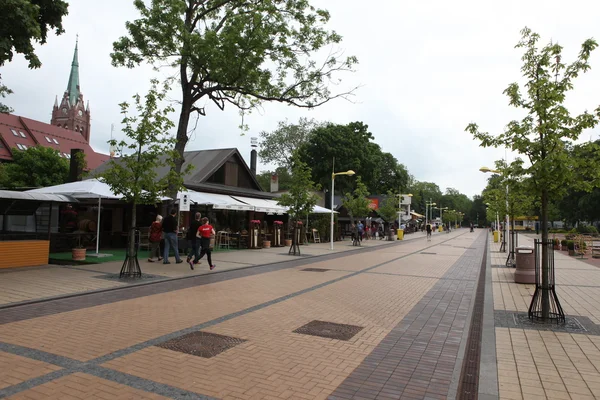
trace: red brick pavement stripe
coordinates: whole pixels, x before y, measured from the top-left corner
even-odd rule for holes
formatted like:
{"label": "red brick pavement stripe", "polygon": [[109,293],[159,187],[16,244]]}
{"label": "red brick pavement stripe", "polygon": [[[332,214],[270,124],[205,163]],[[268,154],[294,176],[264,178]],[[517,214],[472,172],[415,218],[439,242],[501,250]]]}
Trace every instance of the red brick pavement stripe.
{"label": "red brick pavement stripe", "polygon": [[465,253],[407,315],[331,395],[329,399],[390,399],[409,398],[446,399],[449,394],[463,333],[468,327],[467,319],[473,298],[476,281],[480,269],[486,237],[482,235],[477,240],[474,248],[469,248]]}

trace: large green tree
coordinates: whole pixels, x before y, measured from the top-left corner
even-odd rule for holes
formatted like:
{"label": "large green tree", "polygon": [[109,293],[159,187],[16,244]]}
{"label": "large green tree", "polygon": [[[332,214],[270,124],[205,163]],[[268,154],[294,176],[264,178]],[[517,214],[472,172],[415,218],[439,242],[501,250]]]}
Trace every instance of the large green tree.
{"label": "large green tree", "polygon": [[12,149],[13,161],[9,163],[2,164],[2,173],[0,173],[0,187],[10,189],[28,187],[44,187],[56,185],[67,182],[69,171],[69,161],[61,156],[57,150],[51,148],[40,146],[30,147],[25,150]]}
{"label": "large green tree", "polygon": [[[539,44],[540,36],[526,27],[522,32],[522,37],[516,47],[524,50],[522,70],[525,82],[524,93],[518,83],[511,83],[504,92],[508,97],[510,105],[522,110],[526,114],[523,119],[510,121],[504,132],[496,136],[479,130],[478,126],[474,123],[469,124],[466,129],[485,147],[494,146],[505,146],[527,157],[530,165],[522,167],[521,174],[531,176],[532,186],[540,199],[541,215],[542,241],[548,241],[548,206],[553,197],[559,198],[565,194],[567,187],[573,183],[573,173],[564,142],[577,140],[583,130],[596,126],[600,108],[596,108],[593,115],[587,112],[572,117],[564,102],[567,94],[573,87],[573,80],[590,69],[589,58],[591,53],[597,46],[597,42],[590,38],[582,44],[581,49],[574,62],[568,65],[562,62],[562,45],[550,43],[540,48]],[[547,247],[543,245],[542,258],[542,317],[546,320],[550,315],[549,270],[549,257]]]}
{"label": "large green tree", "polygon": [[[59,35],[64,32],[62,25],[62,19],[68,12],[68,3],[61,0],[0,0],[0,67],[6,62],[12,61],[14,54],[23,54],[29,63],[29,68],[41,68],[41,62],[35,52],[34,43],[45,44],[49,31],[54,30],[55,34]],[[13,92],[8,87],[2,84],[0,75],[0,99]],[[0,112],[6,113],[13,112],[11,108],[0,103]]]}
{"label": "large green tree", "polygon": [[261,139],[259,156],[264,163],[271,163],[291,171],[293,163],[292,158],[297,149],[307,142],[315,129],[322,124],[312,119],[300,118],[298,123],[290,123],[287,121],[279,121],[277,129],[271,132],[262,131],[260,134]]}
{"label": "large green tree", "polygon": [[[145,61],[156,67],[170,66],[176,68],[181,93],[180,110],[175,148],[179,156],[173,169],[176,175],[180,174],[184,160],[183,153],[190,134],[188,124],[191,113],[207,115],[207,104],[212,103],[222,110],[228,105],[243,111],[250,110],[265,102],[279,102],[294,106],[311,108],[319,106],[334,98],[347,96],[352,90],[332,94],[328,83],[333,79],[339,80],[337,72],[350,71],[357,62],[355,57],[342,57],[342,53],[333,51],[320,62],[314,56],[319,50],[341,43],[341,36],[326,28],[330,15],[326,10],[314,8],[307,0],[255,0],[154,0],[147,2],[137,0],[133,3],[141,15],[138,19],[126,23],[128,34],[114,43],[113,65],[133,68]],[[175,194],[175,186],[170,191]]]}
{"label": "large green tree", "polygon": [[156,204],[166,192],[170,184],[176,181],[179,189],[182,185],[182,179],[180,175],[175,177],[168,174],[159,179],[157,169],[172,166],[177,155],[173,149],[175,138],[168,132],[174,125],[168,114],[173,111],[170,106],[160,110],[160,103],[164,100],[166,93],[166,88],[159,90],[157,81],[152,81],[152,87],[143,98],[139,94],[133,95],[135,112],[133,116],[129,111],[131,106],[126,102],[120,104],[121,111],[124,116],[122,123],[126,139],[119,141],[115,139],[108,142],[116,149],[117,159],[111,160],[107,169],[100,175],[116,195],[123,195],[123,200],[129,203],[132,207],[128,254],[121,273],[122,276],[139,276],[141,272],[136,256],[134,235],[137,222],[136,217],[136,209],[138,204]]}
{"label": "large green tree", "polygon": [[387,192],[387,196],[385,197],[377,210],[377,214],[386,222],[387,229],[386,229],[388,240],[391,240],[391,227],[395,220],[397,219],[399,210],[398,206],[397,195],[391,190]]}
{"label": "large green tree", "polygon": [[[366,125],[361,122],[353,122],[346,125],[334,124],[330,123],[316,128],[306,143],[300,147],[298,154],[301,160],[311,166],[313,180],[326,188],[331,187],[331,179],[332,167],[337,172],[349,170],[353,170],[360,175],[369,192],[374,193],[384,193],[390,190],[397,191],[408,182],[408,174],[404,166],[400,165],[391,154],[382,152],[380,146],[373,141],[373,136]],[[355,183],[353,178],[341,176],[336,179],[336,188],[339,193],[345,193],[353,189]]]}

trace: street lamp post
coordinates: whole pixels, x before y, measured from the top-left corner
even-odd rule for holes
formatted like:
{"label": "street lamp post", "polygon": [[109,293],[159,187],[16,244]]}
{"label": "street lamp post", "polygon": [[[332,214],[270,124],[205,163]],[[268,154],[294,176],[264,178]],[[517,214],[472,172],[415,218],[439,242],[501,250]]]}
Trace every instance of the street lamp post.
{"label": "street lamp post", "polygon": [[347,175],[350,176],[355,174],[356,173],[352,170],[348,170],[348,171],[336,173],[332,171],[332,179],[331,202],[331,216],[330,239],[330,250],[334,249],[333,241],[334,243],[334,192],[335,176],[343,175]]}
{"label": "street lamp post", "polygon": [[[402,224],[402,217],[401,219],[402,213],[402,200],[404,196],[408,197],[412,197],[413,196],[412,194],[402,195],[401,193],[397,196],[399,196],[399,211],[398,213],[399,217],[399,221],[398,219],[399,224],[398,228],[400,229],[400,227]],[[410,209],[410,204],[409,206],[409,211]]]}
{"label": "street lamp post", "polygon": [[[502,243],[500,251],[506,252],[506,234],[509,224],[509,193],[508,182],[505,182],[505,192],[506,200],[505,198],[506,206],[506,212],[503,232],[502,238],[503,237]],[[489,173],[502,174],[502,171],[498,170],[493,170],[487,167],[480,168],[480,172]],[[509,246],[511,249],[509,256],[509,258],[511,253],[513,255],[514,239],[512,245],[509,238]],[[499,223],[499,218],[498,221]]]}
{"label": "street lamp post", "polygon": [[426,224],[427,226],[428,222],[431,218],[429,218],[429,214],[431,211],[431,207],[436,205],[436,203],[432,202],[430,197],[430,199],[428,203],[427,201],[425,202],[426,206]]}

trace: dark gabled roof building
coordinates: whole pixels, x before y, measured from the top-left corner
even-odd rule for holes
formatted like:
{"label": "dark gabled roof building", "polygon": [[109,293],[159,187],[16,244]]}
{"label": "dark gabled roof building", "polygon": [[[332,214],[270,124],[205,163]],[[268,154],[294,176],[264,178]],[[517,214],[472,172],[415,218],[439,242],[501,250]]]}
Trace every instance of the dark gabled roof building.
{"label": "dark gabled roof building", "polygon": [[[227,148],[225,149],[197,150],[184,152],[184,162],[182,170],[186,169],[188,165],[193,165],[192,171],[183,177],[184,185],[187,189],[204,192],[267,199],[271,199],[276,196],[268,192],[264,192],[257,180],[255,175],[250,169],[239,152],[236,148]],[[99,176],[111,164],[107,163],[92,171],[92,175]],[[159,178],[164,177],[169,171],[169,167],[161,167],[156,171]],[[118,158],[113,160],[118,163]]]}

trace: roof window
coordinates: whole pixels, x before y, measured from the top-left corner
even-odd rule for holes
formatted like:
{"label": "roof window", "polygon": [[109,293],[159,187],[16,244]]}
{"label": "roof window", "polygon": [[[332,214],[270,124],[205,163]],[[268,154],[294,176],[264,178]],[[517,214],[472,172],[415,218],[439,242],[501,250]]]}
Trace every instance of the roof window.
{"label": "roof window", "polygon": [[18,149],[23,150],[24,150],[23,146],[19,143],[16,144]]}
{"label": "roof window", "polygon": [[24,134],[22,131],[19,131],[20,134],[22,138],[26,138],[25,132]]}
{"label": "roof window", "polygon": [[13,129],[11,129],[11,131],[13,134],[13,135],[18,137],[19,136],[17,132]]}
{"label": "roof window", "polygon": [[58,145],[60,143],[54,138],[51,139],[55,142],[54,143]]}
{"label": "roof window", "polygon": [[52,143],[51,139],[50,138],[46,136],[45,138],[48,143]]}

